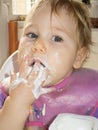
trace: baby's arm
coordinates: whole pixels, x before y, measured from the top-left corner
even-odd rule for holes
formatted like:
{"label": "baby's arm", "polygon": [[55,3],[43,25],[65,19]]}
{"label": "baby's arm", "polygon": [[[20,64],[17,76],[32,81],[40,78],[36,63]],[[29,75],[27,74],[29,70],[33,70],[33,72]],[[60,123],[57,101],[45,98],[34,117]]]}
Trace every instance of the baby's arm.
{"label": "baby's arm", "polygon": [[[52,90],[45,88],[43,88],[41,87],[44,81],[42,79],[39,84],[36,83],[38,83],[41,72],[40,69],[37,73],[37,75],[35,71],[33,71],[29,74],[31,75],[26,76],[22,73],[17,77],[19,78],[12,76],[15,78],[12,78],[12,82],[10,86],[10,90],[9,95],[5,101],[4,105],[1,110],[0,113],[0,129],[3,130],[23,130],[25,125],[25,123],[29,114],[29,110],[30,106],[35,100],[35,98],[38,98],[41,94],[46,93]],[[29,129],[33,130],[41,130],[41,128],[36,127],[36,129],[32,125],[32,128],[27,128],[27,130]],[[22,82],[18,81],[18,83],[17,84],[17,80],[22,80],[20,81]],[[22,72],[24,72],[23,70]],[[43,76],[43,73],[42,74]]]}
{"label": "baby's arm", "polygon": [[23,83],[20,83],[16,88],[11,91],[9,95],[5,101],[4,105],[1,110],[0,113],[0,130],[23,130],[25,123],[26,120],[29,114],[29,107],[31,104],[35,99],[33,96],[33,95],[30,89],[27,84]]}

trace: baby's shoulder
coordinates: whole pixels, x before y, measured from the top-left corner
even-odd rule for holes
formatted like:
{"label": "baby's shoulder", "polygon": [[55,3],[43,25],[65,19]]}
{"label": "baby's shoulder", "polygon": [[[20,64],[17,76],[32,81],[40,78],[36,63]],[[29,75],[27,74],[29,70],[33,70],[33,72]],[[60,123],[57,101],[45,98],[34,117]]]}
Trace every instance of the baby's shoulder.
{"label": "baby's shoulder", "polygon": [[98,86],[98,70],[95,70],[87,68],[82,68],[77,70],[72,74],[71,79],[75,80],[73,81],[78,81],[80,83],[89,83],[87,82],[91,83],[95,83],[94,84],[96,83]]}

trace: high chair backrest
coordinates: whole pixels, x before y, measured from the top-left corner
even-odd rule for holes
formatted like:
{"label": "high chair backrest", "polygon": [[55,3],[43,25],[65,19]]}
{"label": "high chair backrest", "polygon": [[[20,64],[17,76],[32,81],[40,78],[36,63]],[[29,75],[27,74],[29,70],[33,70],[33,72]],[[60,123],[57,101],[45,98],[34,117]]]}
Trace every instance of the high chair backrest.
{"label": "high chair backrest", "polygon": [[15,51],[12,55],[8,57],[6,61],[4,63],[0,70],[0,80],[1,82],[4,78],[9,77],[9,76],[11,73],[12,72],[18,72],[19,68],[18,67],[17,57],[18,51]]}

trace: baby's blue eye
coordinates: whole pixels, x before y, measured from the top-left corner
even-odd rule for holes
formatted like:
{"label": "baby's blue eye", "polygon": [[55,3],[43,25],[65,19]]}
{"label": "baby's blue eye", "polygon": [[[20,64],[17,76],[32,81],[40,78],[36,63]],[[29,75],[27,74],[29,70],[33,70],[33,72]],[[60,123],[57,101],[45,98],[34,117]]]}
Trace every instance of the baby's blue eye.
{"label": "baby's blue eye", "polygon": [[30,38],[31,38],[35,39],[39,36],[34,33],[29,33],[26,35]]}
{"label": "baby's blue eye", "polygon": [[52,39],[53,41],[58,42],[62,42],[64,40],[59,36],[53,36]]}

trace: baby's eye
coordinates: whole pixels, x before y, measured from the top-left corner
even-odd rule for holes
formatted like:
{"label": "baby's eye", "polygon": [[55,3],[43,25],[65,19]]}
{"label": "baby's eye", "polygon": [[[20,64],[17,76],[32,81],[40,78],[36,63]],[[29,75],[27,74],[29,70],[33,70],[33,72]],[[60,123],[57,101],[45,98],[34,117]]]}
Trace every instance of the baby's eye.
{"label": "baby's eye", "polygon": [[30,38],[36,39],[37,37],[38,39],[38,35],[34,34],[36,33],[31,33],[31,32],[26,35]]}
{"label": "baby's eye", "polygon": [[52,41],[58,42],[62,42],[64,40],[59,36],[53,36],[52,39]]}

